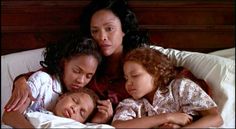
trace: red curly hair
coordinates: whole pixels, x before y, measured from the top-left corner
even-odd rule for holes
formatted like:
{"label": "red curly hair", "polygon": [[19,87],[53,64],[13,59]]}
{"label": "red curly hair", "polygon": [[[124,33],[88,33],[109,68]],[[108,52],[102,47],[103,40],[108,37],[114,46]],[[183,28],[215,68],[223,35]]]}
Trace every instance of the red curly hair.
{"label": "red curly hair", "polygon": [[154,85],[155,85],[163,90],[167,88],[164,87],[168,86],[172,79],[173,80],[175,78],[178,72],[177,72],[176,68],[167,57],[167,56],[156,50],[148,47],[142,47],[134,49],[127,54],[124,59],[124,62],[128,61],[132,61],[136,62],[141,65],[142,65],[145,70],[154,78]]}

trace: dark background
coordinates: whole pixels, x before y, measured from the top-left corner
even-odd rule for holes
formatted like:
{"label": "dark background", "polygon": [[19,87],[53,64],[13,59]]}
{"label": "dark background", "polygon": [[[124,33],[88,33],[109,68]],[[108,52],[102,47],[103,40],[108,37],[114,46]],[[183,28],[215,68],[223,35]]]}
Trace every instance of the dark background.
{"label": "dark background", "polygon": [[[143,29],[148,29],[152,40],[157,45],[167,48],[173,48],[181,50],[204,52],[204,53],[227,48],[234,47],[235,41],[235,7],[233,0],[155,0],[148,1],[146,0],[129,0],[128,2],[133,11],[135,12],[140,24]],[[79,17],[83,7],[88,4],[89,0],[29,0],[1,0],[1,55],[43,47],[50,41],[54,41],[61,37],[65,33],[79,28],[78,24],[79,20]]]}

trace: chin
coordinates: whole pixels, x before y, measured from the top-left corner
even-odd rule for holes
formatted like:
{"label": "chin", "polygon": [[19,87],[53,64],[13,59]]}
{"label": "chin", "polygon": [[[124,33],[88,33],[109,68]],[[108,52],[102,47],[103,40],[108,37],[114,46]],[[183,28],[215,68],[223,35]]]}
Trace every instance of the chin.
{"label": "chin", "polygon": [[104,56],[108,56],[112,55],[112,52],[109,50],[103,50],[102,52]]}
{"label": "chin", "polygon": [[136,100],[140,99],[140,97],[134,96],[132,96],[134,100]]}
{"label": "chin", "polygon": [[108,52],[103,52],[103,55],[105,56],[109,56],[112,55]]}

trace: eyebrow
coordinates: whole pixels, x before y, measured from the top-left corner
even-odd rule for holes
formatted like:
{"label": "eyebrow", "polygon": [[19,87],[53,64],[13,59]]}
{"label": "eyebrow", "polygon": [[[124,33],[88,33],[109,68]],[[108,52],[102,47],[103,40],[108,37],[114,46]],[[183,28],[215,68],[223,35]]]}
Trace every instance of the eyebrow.
{"label": "eyebrow", "polygon": [[111,22],[104,23],[104,25],[110,25],[114,23],[114,21],[109,21]]}
{"label": "eyebrow", "polygon": [[134,69],[131,70],[131,72],[130,70],[128,74],[131,74],[138,73],[138,71]]}
{"label": "eyebrow", "polygon": [[[115,25],[110,25],[114,23],[109,23],[111,22],[103,24],[103,26],[113,26]],[[91,26],[92,30],[93,29],[99,28],[99,26]]]}
{"label": "eyebrow", "polygon": [[[104,25],[109,25],[115,23],[113,22],[117,22],[116,18],[112,18],[107,20],[109,21],[103,24]],[[97,28],[99,26],[91,26],[91,28]]]}
{"label": "eyebrow", "polygon": [[[84,72],[86,71],[81,67],[76,65],[75,65],[75,67]],[[87,74],[94,75],[96,73],[91,72],[89,73],[85,73]]]}

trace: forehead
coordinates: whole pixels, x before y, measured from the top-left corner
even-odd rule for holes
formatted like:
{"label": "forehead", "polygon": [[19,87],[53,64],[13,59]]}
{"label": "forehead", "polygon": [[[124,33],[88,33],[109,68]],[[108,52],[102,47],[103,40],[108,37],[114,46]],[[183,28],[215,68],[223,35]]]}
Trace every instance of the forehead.
{"label": "forehead", "polygon": [[79,55],[77,56],[76,56],[70,59],[69,62],[78,64],[83,65],[92,64],[90,63],[98,62],[96,58],[92,55]]}
{"label": "forehead", "polygon": [[95,25],[98,24],[98,20],[100,22],[114,22],[119,21],[119,19],[111,10],[107,10],[103,9],[104,10],[100,10],[94,13],[91,19],[91,25]]}
{"label": "forehead", "polygon": [[132,61],[126,61],[124,64],[124,72],[127,73],[138,71],[144,70],[143,66],[140,64],[136,62]]}
{"label": "forehead", "polygon": [[69,97],[74,97],[76,99],[80,99],[87,103],[89,102],[93,102],[93,100],[89,94],[88,93],[80,92],[74,92],[76,93],[72,93],[66,96]]}
{"label": "forehead", "polygon": [[86,68],[86,71],[94,72],[94,67],[96,70],[97,64],[98,66],[98,61],[94,56],[90,55],[81,55],[74,57],[69,60],[66,61],[66,65],[69,66],[73,67],[74,66],[79,67],[85,70]]}

